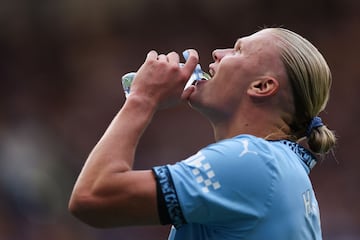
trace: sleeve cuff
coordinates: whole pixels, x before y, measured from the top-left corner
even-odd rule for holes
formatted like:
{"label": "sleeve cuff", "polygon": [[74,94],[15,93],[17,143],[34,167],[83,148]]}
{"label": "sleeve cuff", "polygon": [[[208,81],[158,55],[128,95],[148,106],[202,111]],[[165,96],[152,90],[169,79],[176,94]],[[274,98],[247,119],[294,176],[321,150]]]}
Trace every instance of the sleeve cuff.
{"label": "sleeve cuff", "polygon": [[155,175],[157,183],[157,197],[159,217],[162,224],[169,224],[169,223],[173,224],[176,229],[180,228],[184,224],[186,224],[186,221],[182,212],[178,198],[172,178],[169,170],[167,166],[161,166],[159,167],[155,167],[152,169]]}

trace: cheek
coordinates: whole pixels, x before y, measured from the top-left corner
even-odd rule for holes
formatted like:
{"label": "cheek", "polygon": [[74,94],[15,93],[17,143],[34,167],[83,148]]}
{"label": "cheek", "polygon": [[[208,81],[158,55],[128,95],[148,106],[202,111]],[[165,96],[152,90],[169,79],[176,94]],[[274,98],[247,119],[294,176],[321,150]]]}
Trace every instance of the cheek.
{"label": "cheek", "polygon": [[237,76],[238,78],[242,78],[242,75],[247,72],[248,66],[247,68],[248,63],[242,59],[238,57],[227,57],[223,59],[222,60],[219,65],[217,71],[221,76],[223,78],[230,79],[228,78],[233,78]]}
{"label": "cheek", "polygon": [[225,64],[221,66],[219,66],[218,77],[220,81],[218,83],[219,90],[227,92],[229,94],[236,93],[240,93],[243,89],[247,87],[247,84],[251,78],[251,73],[248,71],[242,66],[234,64]]}
{"label": "cheek", "polygon": [[243,66],[235,65],[223,65],[219,71],[219,75],[216,77],[219,77],[218,81],[216,85],[218,91],[216,94],[218,98],[223,98],[223,103],[227,105],[235,105],[240,102],[242,98],[246,95],[247,90],[250,83],[253,78],[253,73],[243,68]]}
{"label": "cheek", "polygon": [[240,103],[243,96],[244,90],[237,80],[230,76],[226,79],[220,79],[224,81],[222,81],[216,85],[216,91],[212,91],[213,93],[212,98],[218,107],[220,107],[225,111],[232,111]]}

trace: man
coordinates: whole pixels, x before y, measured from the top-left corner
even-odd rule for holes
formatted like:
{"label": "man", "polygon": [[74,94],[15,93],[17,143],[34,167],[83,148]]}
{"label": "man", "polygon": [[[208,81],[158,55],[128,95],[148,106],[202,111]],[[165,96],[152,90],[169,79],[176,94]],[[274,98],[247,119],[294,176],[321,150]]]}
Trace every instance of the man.
{"label": "man", "polygon": [[[335,137],[317,116],[324,108],[328,100],[331,81],[331,75],[325,60],[313,45],[299,35],[283,28],[268,28],[237,40],[233,48],[213,51],[214,62],[209,66],[212,77],[209,81],[201,81],[183,91],[184,86],[198,62],[198,56],[195,50],[189,50],[189,57],[184,66],[180,68],[178,53],[158,54],[154,51],[149,52],[131,87],[131,93],[103,136],[90,154],[78,179],[69,203],[69,210],[81,220],[96,227],[115,227],[127,225],[156,224],[173,224],[169,239],[321,239],[319,209],[308,174],[316,162],[316,158],[296,141],[306,138],[310,149],[316,153],[327,153],[335,143]],[[186,99],[192,107],[203,114],[212,124],[216,142],[202,149],[194,155],[174,165],[161,166],[145,171],[132,171],[136,147],[142,134],[159,108],[170,107],[177,104]]]}

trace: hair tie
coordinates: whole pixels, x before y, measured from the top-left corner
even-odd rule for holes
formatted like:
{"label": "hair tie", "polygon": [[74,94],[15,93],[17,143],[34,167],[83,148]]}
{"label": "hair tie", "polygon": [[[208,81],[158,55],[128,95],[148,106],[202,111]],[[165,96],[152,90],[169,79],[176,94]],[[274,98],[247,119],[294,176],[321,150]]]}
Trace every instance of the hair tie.
{"label": "hair tie", "polygon": [[311,120],[306,132],[306,136],[309,137],[313,129],[316,128],[323,126],[324,126],[324,125],[321,118],[317,116],[315,118],[314,116]]}

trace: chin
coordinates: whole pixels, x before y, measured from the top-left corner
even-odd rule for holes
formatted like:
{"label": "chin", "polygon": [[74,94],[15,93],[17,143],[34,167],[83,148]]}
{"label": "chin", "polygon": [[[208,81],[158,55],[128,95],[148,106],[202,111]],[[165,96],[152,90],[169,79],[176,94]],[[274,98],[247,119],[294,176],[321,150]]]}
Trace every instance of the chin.
{"label": "chin", "polygon": [[206,107],[207,98],[210,97],[208,89],[210,89],[205,86],[207,85],[209,80],[199,80],[195,86],[195,89],[189,97],[188,100],[189,105],[194,109],[201,111],[201,109],[205,109]]}
{"label": "chin", "polygon": [[198,100],[196,96],[193,96],[197,93],[193,92],[190,96],[188,100],[188,103],[190,107],[196,110],[198,110],[198,109],[201,105]]}
{"label": "chin", "polygon": [[204,104],[203,100],[199,91],[194,91],[190,96],[188,100],[188,103],[191,108],[199,112],[203,112],[204,108],[205,110],[206,108]]}

